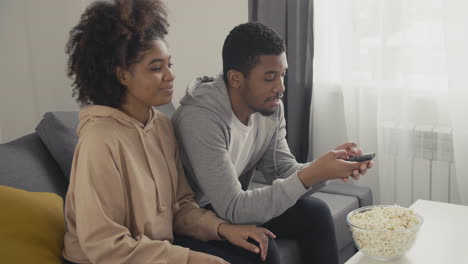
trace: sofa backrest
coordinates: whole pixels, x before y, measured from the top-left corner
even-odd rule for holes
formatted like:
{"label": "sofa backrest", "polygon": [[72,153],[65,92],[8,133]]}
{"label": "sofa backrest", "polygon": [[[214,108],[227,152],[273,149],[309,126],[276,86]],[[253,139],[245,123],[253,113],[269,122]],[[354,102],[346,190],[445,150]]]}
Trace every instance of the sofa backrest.
{"label": "sofa backrest", "polygon": [[48,112],[44,114],[43,118],[37,126],[36,128],[36,132],[52,156],[58,164],[68,183],[71,167],[71,163],[78,140],[76,133],[78,122],[78,112],[74,111],[72,112]]}
{"label": "sofa backrest", "polygon": [[50,192],[55,193],[63,197],[66,193],[68,183],[62,173],[58,165],[48,151],[37,134],[33,133],[22,137],[8,143],[0,144],[0,185],[4,185],[29,191],[42,192]]}

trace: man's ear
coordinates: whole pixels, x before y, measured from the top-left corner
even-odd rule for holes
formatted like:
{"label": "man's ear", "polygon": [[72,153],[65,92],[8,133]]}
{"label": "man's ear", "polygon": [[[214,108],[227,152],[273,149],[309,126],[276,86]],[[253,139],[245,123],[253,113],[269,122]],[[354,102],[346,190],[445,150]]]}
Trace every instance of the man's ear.
{"label": "man's ear", "polygon": [[118,81],[123,85],[126,86],[128,86],[129,81],[130,77],[130,72],[127,70],[120,67],[116,67],[115,73]]}
{"label": "man's ear", "polygon": [[227,78],[229,85],[233,88],[239,88],[241,85],[243,81],[243,74],[236,70],[232,69],[227,72]]}

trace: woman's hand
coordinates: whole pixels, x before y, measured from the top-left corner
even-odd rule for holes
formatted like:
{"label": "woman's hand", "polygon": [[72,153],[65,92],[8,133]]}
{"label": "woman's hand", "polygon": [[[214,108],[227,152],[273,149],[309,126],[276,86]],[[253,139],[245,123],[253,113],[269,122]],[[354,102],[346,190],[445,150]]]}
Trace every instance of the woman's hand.
{"label": "woman's hand", "polygon": [[216,256],[196,251],[189,250],[188,260],[188,264],[228,264],[230,263]]}
{"label": "woman's hand", "polygon": [[[218,233],[220,237],[224,238],[234,245],[241,247],[256,254],[260,254],[262,261],[265,261],[267,255],[268,249],[268,237],[275,239],[276,237],[272,232],[264,228],[259,227],[252,225],[235,225],[227,223],[222,223],[218,228]],[[260,249],[254,244],[247,241],[250,238],[258,242]]]}

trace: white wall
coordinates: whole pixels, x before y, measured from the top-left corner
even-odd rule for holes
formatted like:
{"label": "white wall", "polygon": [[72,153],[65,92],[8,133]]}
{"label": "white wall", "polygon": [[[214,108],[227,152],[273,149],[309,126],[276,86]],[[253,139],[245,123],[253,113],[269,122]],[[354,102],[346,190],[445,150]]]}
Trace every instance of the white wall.
{"label": "white wall", "polygon": [[248,1],[214,0],[168,0],[169,16],[171,25],[170,26],[168,40],[170,50],[173,57],[175,78],[175,92],[173,102],[177,107],[181,98],[185,93],[185,89],[188,83],[197,77],[205,75],[214,75],[222,72],[222,61],[221,52],[225,37],[233,27],[248,20]]}
{"label": "white wall", "polygon": [[74,0],[1,0],[0,5],[0,118],[0,127],[3,143],[26,134],[32,132],[43,114],[48,111],[64,111],[78,109],[71,95],[70,83],[65,74],[66,57],[64,51],[68,32],[76,22],[82,10],[82,2]]}
{"label": "white wall", "polygon": [[[69,30],[75,25],[84,8],[92,0],[0,0],[0,143],[9,141],[32,132],[44,113],[50,111],[77,111],[78,107],[71,95],[71,82],[66,76],[66,56],[64,52]],[[168,40],[175,64],[174,69],[176,76],[174,102],[177,106],[188,82],[200,75],[211,75],[222,71],[221,52],[222,44],[230,29],[236,25],[248,21],[247,1],[211,0],[167,0],[171,25]]]}

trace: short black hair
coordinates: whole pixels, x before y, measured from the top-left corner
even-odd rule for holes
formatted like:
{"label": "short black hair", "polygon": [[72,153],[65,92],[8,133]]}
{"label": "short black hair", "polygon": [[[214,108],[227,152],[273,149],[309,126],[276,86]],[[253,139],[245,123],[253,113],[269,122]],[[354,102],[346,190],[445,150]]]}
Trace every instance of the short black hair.
{"label": "short black hair", "polygon": [[252,68],[257,64],[259,55],[279,55],[286,51],[284,40],[279,33],[278,33],[271,28],[259,22],[248,22],[237,26],[230,31],[224,42],[222,53],[223,63],[223,70],[224,80],[227,86],[228,84],[227,75],[228,71],[233,69],[239,71],[246,77],[248,77]]}
{"label": "short black hair", "polygon": [[70,32],[66,50],[68,57],[67,75],[73,80],[73,96],[77,96],[77,100],[81,106],[92,104],[108,106],[116,108],[121,106],[127,88],[119,82],[116,75],[116,68],[120,67],[125,69],[141,60],[141,54],[151,48],[152,40],[163,39],[168,32],[167,11],[161,0],[114,0],[112,1],[97,1],[90,5],[82,15],[78,23]]}

